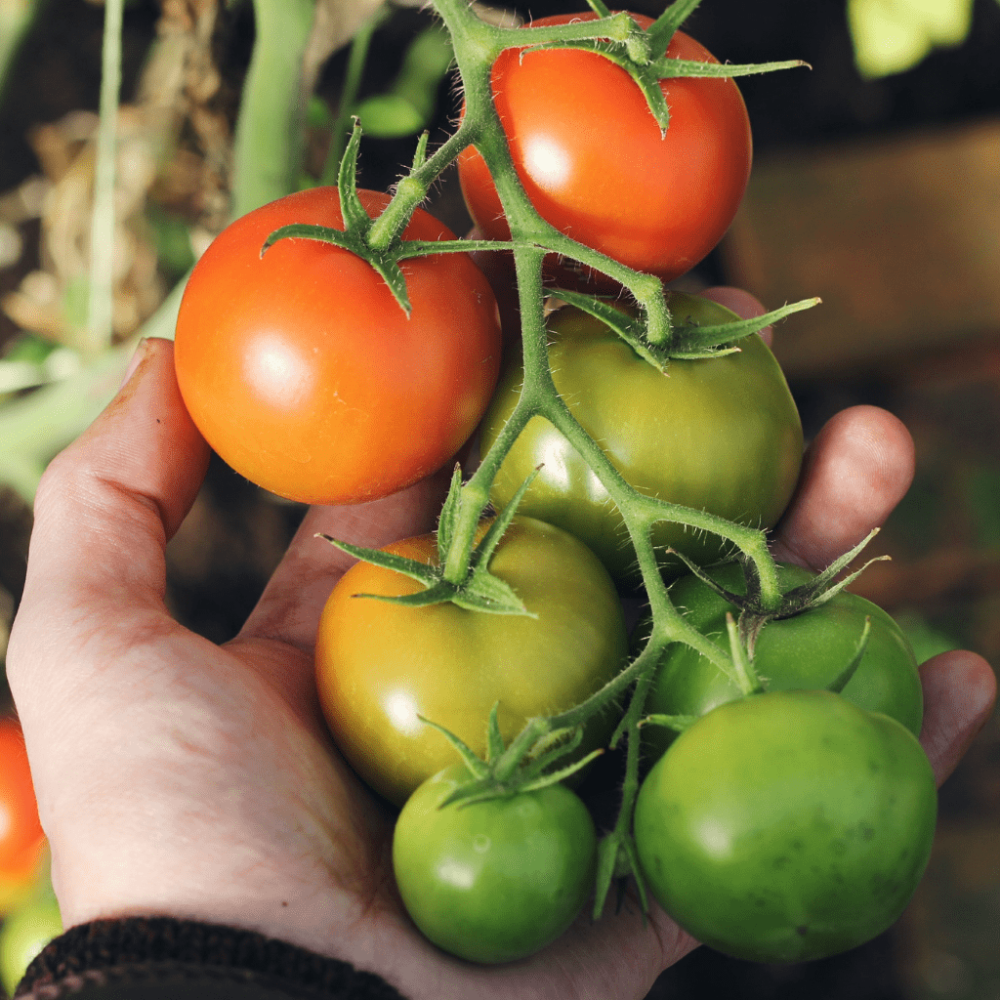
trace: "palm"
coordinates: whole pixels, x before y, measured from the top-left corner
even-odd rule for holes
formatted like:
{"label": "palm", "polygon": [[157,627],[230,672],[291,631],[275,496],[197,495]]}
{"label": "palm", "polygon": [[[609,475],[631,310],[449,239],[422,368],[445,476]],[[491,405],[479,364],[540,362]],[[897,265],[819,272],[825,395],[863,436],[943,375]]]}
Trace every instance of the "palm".
{"label": "palm", "polygon": [[[450,959],[428,945],[410,925],[395,894],[389,861],[391,815],[360,783],[332,747],[317,706],[312,673],[312,644],[320,610],[345,561],[313,535],[319,530],[364,545],[378,545],[432,528],[445,485],[441,476],[384,501],[353,508],[313,508],[240,636],[221,649],[179,627],[164,608],[164,545],[190,508],[203,476],[208,452],[180,404],[166,342],[152,343],[139,373],[86,436],[54,463],[39,498],[27,585],[11,641],[7,668],[27,736],[42,818],[52,844],[57,892],[67,925],[107,916],[152,912],[250,927],[378,972],[410,996],[642,997],[658,972],[694,944],[658,910],[645,928],[634,904],[594,925],[584,918],[555,945],[521,964],[481,969]],[[888,414],[863,408],[843,415],[821,435],[778,541],[783,556],[818,567],[882,522],[907,486],[913,463],[908,436]],[[989,712],[994,686],[988,665],[972,654],[951,654],[924,668],[927,699],[925,742],[940,780],[949,772]]]}

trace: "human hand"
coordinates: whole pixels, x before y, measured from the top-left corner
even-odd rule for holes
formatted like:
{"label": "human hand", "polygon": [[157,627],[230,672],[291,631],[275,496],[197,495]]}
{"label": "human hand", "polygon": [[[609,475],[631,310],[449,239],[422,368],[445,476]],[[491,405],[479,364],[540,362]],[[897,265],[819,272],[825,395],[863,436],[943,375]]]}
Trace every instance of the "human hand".
{"label": "human hand", "polygon": [[[52,847],[54,881],[66,927],[98,918],[156,914],[250,928],[379,973],[409,997],[643,997],[657,974],[696,944],[656,908],[647,926],[634,908],[592,924],[585,916],[563,938],[538,955],[509,967],[478,968],[439,953],[413,929],[395,894],[389,857],[392,816],[356,779],[332,746],[319,711],[313,682],[312,647],[319,611],[348,560],[313,537],[318,530],[369,547],[432,529],[443,496],[444,475],[379,502],[348,508],[312,508],[240,636],[219,648],[174,623],[164,605],[164,547],[195,499],[209,454],[179,399],[168,341],[148,341],[132,379],[89,431],[51,464],[39,495],[25,592],[11,638],[7,670],[28,743],[42,819]],[[814,442],[798,493],[775,538],[781,556],[816,567],[850,547],[888,514],[908,485],[914,460],[909,436],[893,417],[867,406],[839,414]],[[954,653],[933,660],[924,667],[927,702],[924,742],[940,780],[949,773],[988,714],[993,699],[993,674],[975,654]]]}

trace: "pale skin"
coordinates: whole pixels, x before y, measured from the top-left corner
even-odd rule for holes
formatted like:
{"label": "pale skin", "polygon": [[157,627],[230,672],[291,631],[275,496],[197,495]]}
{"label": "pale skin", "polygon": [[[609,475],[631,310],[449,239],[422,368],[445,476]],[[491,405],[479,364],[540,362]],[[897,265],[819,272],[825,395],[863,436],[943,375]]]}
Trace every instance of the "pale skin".
{"label": "pale skin", "polygon": [[[165,547],[193,503],[208,462],[208,448],[186,415],[174,377],[170,342],[150,339],[140,347],[130,379],[94,425],[50,465],[38,496],[25,591],[11,637],[7,671],[26,736],[43,825],[52,845],[54,883],[66,926],[128,915],[166,915],[249,928],[378,973],[410,998],[642,998],[658,974],[697,945],[655,906],[645,927],[634,905],[594,923],[583,916],[565,937],[534,957],[507,967],[476,967],[441,954],[415,931],[396,899],[388,857],[392,816],[355,778],[329,740],[314,692],[312,649],[320,609],[350,560],[313,536],[320,531],[369,547],[432,530],[447,481],[440,475],[385,500],[353,507],[311,509],[240,635],[220,648],[177,625],[165,607]],[[777,556],[819,569],[883,522],[909,486],[915,464],[912,440],[898,420],[885,411],[862,405],[836,415],[811,444],[797,495],[773,539]],[[991,711],[995,695],[994,673],[982,658],[968,651],[934,657],[921,670],[927,703],[922,739],[939,783],[950,774]],[[710,295],[749,316],[761,307],[743,292],[719,288]]]}

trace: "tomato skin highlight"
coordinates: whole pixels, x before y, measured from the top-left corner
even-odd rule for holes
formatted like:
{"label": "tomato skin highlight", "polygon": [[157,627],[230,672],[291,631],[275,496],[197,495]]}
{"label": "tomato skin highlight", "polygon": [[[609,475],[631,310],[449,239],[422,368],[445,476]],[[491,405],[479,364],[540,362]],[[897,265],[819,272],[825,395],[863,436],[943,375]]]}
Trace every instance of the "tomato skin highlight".
{"label": "tomato skin highlight", "polygon": [[[352,595],[363,594],[403,595],[420,591],[421,584],[398,573],[360,561],[336,585],[321,615],[316,648],[316,675],[322,709],[337,746],[364,781],[390,802],[401,806],[418,785],[456,759],[454,750],[442,734],[419,721],[419,715],[454,732],[480,756],[485,756],[487,719],[497,701],[502,737],[509,743],[530,717],[571,709],[614,677],[626,662],[627,642],[623,612],[613,584],[598,560],[581,542],[557,528],[519,515],[513,520],[491,560],[490,570],[509,584],[536,618],[469,611],[450,604],[412,608]],[[437,561],[436,536],[424,535],[385,546],[386,550],[431,564]],[[601,745],[616,721],[610,711],[589,722],[580,755]]]}
{"label": "tomato skin highlight", "polygon": [[[493,392],[499,367],[500,335],[495,299],[486,279],[466,254],[441,254],[402,262],[413,312],[408,319],[375,269],[346,250],[307,239],[280,239],[261,256],[261,248],[270,233],[289,223],[309,223],[342,229],[338,194],[335,188],[315,188],[282,198],[235,221],[217,237],[195,267],[184,294],[177,323],[175,360],[181,395],[202,435],[229,465],[255,483],[283,497],[307,503],[336,504],[374,500],[412,484],[444,465],[472,434]],[[454,239],[452,232],[419,208],[403,236],[412,239]],[[387,194],[359,191],[363,206],[373,218],[389,203]]]}
{"label": "tomato skin highlight", "polygon": [[407,910],[424,935],[444,950],[471,961],[490,964],[517,960],[538,951],[565,931],[581,910],[593,888],[597,846],[595,827],[585,806],[573,792],[559,784],[507,798],[438,808],[448,795],[470,779],[464,764],[452,766],[424,782],[407,802],[398,818],[393,841],[393,862],[396,881]]}
{"label": "tomato skin highlight", "polygon": [[[774,526],[791,497],[802,461],[802,430],[798,412],[778,363],[762,340],[754,334],[740,342],[740,352],[706,360],[669,362],[666,376],[643,360],[604,323],[574,308],[565,306],[549,318],[549,357],[555,385],[580,424],[601,447],[627,482],[641,492],[756,527]],[[517,510],[523,514],[553,523],[576,535],[597,553],[616,580],[630,584],[638,578],[635,553],[620,513],[587,464],[560,432],[543,417],[532,418],[506,457],[491,489],[491,500],[501,510],[535,467],[542,466]],[[524,377],[517,356],[507,362],[481,430],[483,451],[493,444],[514,409]],[[660,523],[652,531],[655,546],[678,550],[700,564],[718,560],[725,550],[719,538],[700,536],[679,525]],[[671,311],[706,325],[736,319],[728,309],[704,299],[672,292]]]}
{"label": "tomato skin highlight", "polygon": [[635,845],[652,894],[668,913],[695,938],[733,957],[761,962],[798,962],[829,956],[862,944],[887,929],[900,916],[924,872],[930,853],[936,818],[936,793],[931,766],[915,737],[893,718],[861,710],[841,697],[825,691],[783,691],[748,697],[716,708],[684,731],[648,775],[640,790],[635,811]]}
{"label": "tomato skin highlight", "polygon": [[[871,630],[863,659],[841,694],[849,701],[868,711],[890,715],[919,737],[923,713],[923,698],[916,658],[902,630],[884,610],[856,594],[843,591],[823,605],[795,617],[773,621],[764,626],[756,639],[754,666],[771,691],[799,688],[824,689],[840,675],[852,658],[862,634],[866,617],[871,619]],[[679,643],[669,646],[660,661],[646,705],[647,713],[702,716],[719,704],[739,698],[743,692],[714,665],[690,647]],[[737,616],[739,610],[691,574],[676,581],[670,591],[672,600],[696,629],[728,649],[725,615],[729,612]],[[746,582],[739,564],[711,568],[708,575],[731,592],[743,595]],[[779,580],[784,590],[809,582],[816,574],[796,566],[779,564]],[[651,752],[660,755],[673,738],[664,727],[649,727],[646,735]],[[640,626],[636,638],[641,638],[645,627]]]}
{"label": "tomato skin highlight", "polygon": [[[745,104],[733,79],[676,78],[660,81],[670,110],[669,128],[663,136],[639,88],[623,69],[595,53],[565,49],[529,50],[507,49],[496,59],[491,76],[494,99],[519,178],[538,214],[562,232],[628,266],[670,281],[691,269],[718,243],[734,218],[749,179],[752,157],[752,138]],[[488,239],[508,240],[511,234],[485,161],[472,146],[458,156],[459,176],[468,212]],[[608,289],[616,286],[607,277],[567,260],[555,272],[562,287],[591,286]],[[667,48],[667,58],[716,63],[715,57],[696,41],[678,30]],[[589,12],[540,18],[532,26],[553,25],[596,18]],[[641,27],[648,28],[652,19],[632,14]]]}

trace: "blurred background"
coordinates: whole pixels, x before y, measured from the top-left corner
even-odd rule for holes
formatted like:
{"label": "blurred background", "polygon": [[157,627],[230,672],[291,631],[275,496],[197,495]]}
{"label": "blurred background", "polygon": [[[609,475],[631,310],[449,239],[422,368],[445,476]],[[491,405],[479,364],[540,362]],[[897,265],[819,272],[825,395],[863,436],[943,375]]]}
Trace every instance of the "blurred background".
{"label": "blurred background", "polygon": [[[888,609],[905,626],[921,660],[948,648],[967,647],[1000,664],[1000,2],[990,0],[706,0],[684,27],[724,61],[742,63],[801,57],[813,68],[740,80],[755,131],[755,169],[742,210],[720,249],[682,281],[690,289],[721,282],[744,285],[770,306],[818,294],[825,304],[786,323],[775,344],[811,436],[836,410],[859,402],[884,406],[908,423],[919,450],[917,481],[874,545],[893,559],[871,568],[854,588]],[[80,432],[113,393],[137,334],[170,332],[170,292],[228,217],[233,173],[235,124],[255,38],[255,10],[250,0],[131,0],[124,7],[113,252],[106,264],[112,307],[103,333],[90,324],[92,222],[104,11],[102,0],[0,0],[0,657],[23,582],[33,491],[48,459]],[[852,997],[861,1000],[1000,1000],[1000,723],[995,716],[941,794],[941,823],[928,875],[900,925],[870,945],[826,962],[773,968],[731,961],[702,949],[662,976],[650,997],[704,997],[723,991],[743,999]],[[329,13],[326,46],[307,115],[301,184],[316,183],[341,137],[337,119],[346,109],[363,117],[361,183],[370,189],[390,186],[411,158],[417,132],[426,127],[439,142],[458,113],[446,42],[417,5],[378,7],[376,0],[320,0]],[[302,515],[298,508],[265,495],[215,462],[194,510],[169,550],[169,600],[180,620],[216,641],[237,631]],[[443,177],[428,207],[459,233],[469,225],[453,175]],[[584,0],[539,0],[492,7],[492,16],[533,17],[580,10]],[[636,0],[631,9],[655,16],[663,0]],[[0,711],[10,698],[0,677]]]}

